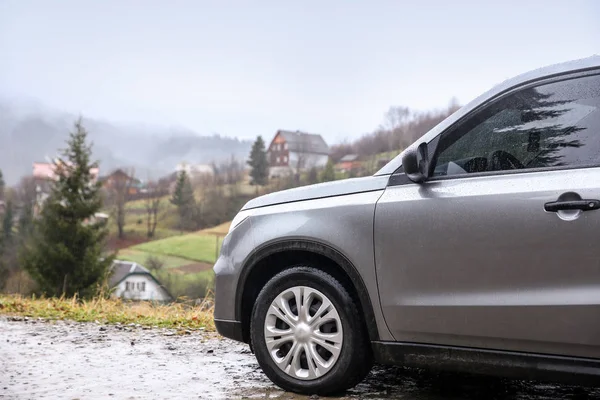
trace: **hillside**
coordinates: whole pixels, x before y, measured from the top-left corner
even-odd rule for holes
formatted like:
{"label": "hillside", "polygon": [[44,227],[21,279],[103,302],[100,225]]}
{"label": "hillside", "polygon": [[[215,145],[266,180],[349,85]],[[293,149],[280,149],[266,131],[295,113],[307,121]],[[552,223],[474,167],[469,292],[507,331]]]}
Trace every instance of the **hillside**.
{"label": "hillside", "polygon": [[[148,175],[156,177],[173,171],[175,166],[182,161],[202,163],[218,162],[228,160],[233,156],[242,160],[246,158],[251,146],[251,142],[217,135],[204,136],[184,128],[145,126],[141,124],[119,124],[83,117],[84,125],[89,132],[94,145],[93,152],[95,157],[101,161],[101,174],[118,167],[135,167],[138,177],[146,179]],[[36,104],[22,103],[17,104],[0,98],[0,142],[8,145],[0,146],[0,167],[8,184],[14,184],[23,176],[31,173],[32,163],[36,161],[42,161],[57,154],[57,150],[64,147],[65,140],[77,116],[48,109]]]}
{"label": "hillside", "polygon": [[158,270],[153,272],[175,297],[185,296],[192,298],[201,297],[212,288],[213,275],[212,266],[216,260],[221,243],[229,228],[230,222],[222,224],[212,228],[182,235],[177,235],[132,246],[118,251],[118,259],[136,262],[149,268],[153,267],[153,263],[159,266]]}

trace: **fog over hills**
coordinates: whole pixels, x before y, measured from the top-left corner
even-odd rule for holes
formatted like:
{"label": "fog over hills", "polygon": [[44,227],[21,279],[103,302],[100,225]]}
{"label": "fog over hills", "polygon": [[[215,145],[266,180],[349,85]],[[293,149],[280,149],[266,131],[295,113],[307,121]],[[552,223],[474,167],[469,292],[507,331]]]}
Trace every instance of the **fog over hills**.
{"label": "fog over hills", "polygon": [[[93,157],[100,161],[101,176],[118,167],[135,168],[137,177],[142,179],[155,178],[173,171],[178,163],[183,161],[191,163],[218,163],[234,157],[239,160],[245,160],[250,150],[252,142],[218,135],[203,136],[196,132],[180,127],[165,127],[111,122],[84,117],[83,122],[93,143]],[[57,155],[59,150],[65,147],[65,142],[78,116],[49,109],[35,102],[0,99],[0,167],[8,184],[15,184],[23,176],[31,174],[33,162],[46,160]]]}

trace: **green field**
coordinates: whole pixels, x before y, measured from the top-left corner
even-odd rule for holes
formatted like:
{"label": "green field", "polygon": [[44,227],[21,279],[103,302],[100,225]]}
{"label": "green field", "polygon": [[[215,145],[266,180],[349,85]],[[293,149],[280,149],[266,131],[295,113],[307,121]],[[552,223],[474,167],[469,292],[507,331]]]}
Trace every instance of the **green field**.
{"label": "green field", "polygon": [[190,264],[190,260],[185,259],[178,257],[162,255],[159,255],[129,248],[119,251],[118,255],[118,259],[126,261],[131,261],[147,267],[149,257],[153,257],[156,258],[164,264],[164,268],[168,269],[175,268],[183,266]]}
{"label": "green field", "polygon": [[216,261],[217,247],[221,240],[219,236],[192,234],[183,235],[170,237],[165,239],[157,240],[137,245],[130,248],[131,249],[164,256],[173,256],[188,260],[191,262],[198,261],[212,263]]}
{"label": "green field", "polygon": [[194,262],[200,262],[215,263],[223,237],[227,234],[229,228],[230,222],[225,223],[208,229],[182,235],[173,236],[136,245],[124,250],[134,253],[143,253],[153,255],[159,255],[163,257],[170,257],[178,261],[171,263],[174,264],[181,262],[178,260],[187,260],[187,263]]}
{"label": "green field", "polygon": [[230,223],[228,222],[208,229],[182,235],[171,236],[166,238],[144,243],[120,250],[117,257],[122,260],[135,262],[141,265],[148,267],[150,257],[160,261],[164,265],[161,269],[153,272],[160,282],[166,286],[173,296],[193,298],[204,296],[207,291],[211,290],[213,284],[214,276],[212,265],[215,261],[223,238],[227,233]]}

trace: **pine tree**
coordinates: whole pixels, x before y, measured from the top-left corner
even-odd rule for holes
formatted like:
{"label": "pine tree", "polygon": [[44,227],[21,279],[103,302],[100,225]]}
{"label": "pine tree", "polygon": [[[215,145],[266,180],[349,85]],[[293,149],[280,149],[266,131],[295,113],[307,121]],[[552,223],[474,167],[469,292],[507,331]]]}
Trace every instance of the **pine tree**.
{"label": "pine tree", "polygon": [[178,175],[176,185],[172,196],[170,202],[177,207],[180,220],[180,229],[184,229],[193,225],[194,214],[196,202],[195,201],[193,189],[191,183],[185,170],[182,170]]}
{"label": "pine tree", "polygon": [[257,185],[263,186],[267,183],[268,177],[269,168],[265,149],[265,145],[263,140],[261,136],[258,136],[252,147],[249,159],[247,163],[250,165],[251,169],[250,175],[254,184]]}
{"label": "pine tree", "polygon": [[18,231],[20,239],[25,240],[33,233],[34,224],[33,215],[33,205],[29,202],[23,202],[22,208],[21,208],[18,221]]}
{"label": "pine tree", "polygon": [[40,217],[35,223],[33,235],[22,253],[22,263],[24,267],[37,282],[41,290],[49,295],[84,296],[93,295],[98,287],[106,277],[114,256],[104,254],[104,245],[108,232],[107,225],[93,222],[94,215],[102,208],[101,183],[94,182],[90,170],[98,165],[91,161],[91,146],[87,144],[87,133],[79,119],[75,124],[75,131],[71,133],[67,142],[68,148],[62,152],[62,158],[55,163],[57,179],[52,185],[50,195],[43,204]]}
{"label": "pine tree", "polygon": [[322,172],[321,176],[321,180],[322,182],[326,182],[335,180],[335,173],[333,163],[331,159],[327,161],[327,163],[324,170]]}

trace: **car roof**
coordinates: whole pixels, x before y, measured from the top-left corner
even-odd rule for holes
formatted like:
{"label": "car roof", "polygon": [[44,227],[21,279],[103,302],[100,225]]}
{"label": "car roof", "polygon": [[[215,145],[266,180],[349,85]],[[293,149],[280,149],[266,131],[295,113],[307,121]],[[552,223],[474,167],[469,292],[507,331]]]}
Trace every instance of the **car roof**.
{"label": "car roof", "polygon": [[[529,71],[508,79],[498,84],[486,92],[477,97],[458,110],[422,136],[414,143],[428,142],[440,133],[483,103],[517,86],[530,82],[561,74],[597,68],[600,68],[600,55],[592,55],[594,56],[551,65]],[[375,175],[385,175],[392,174],[395,170],[401,166],[402,152],[378,171]]]}

